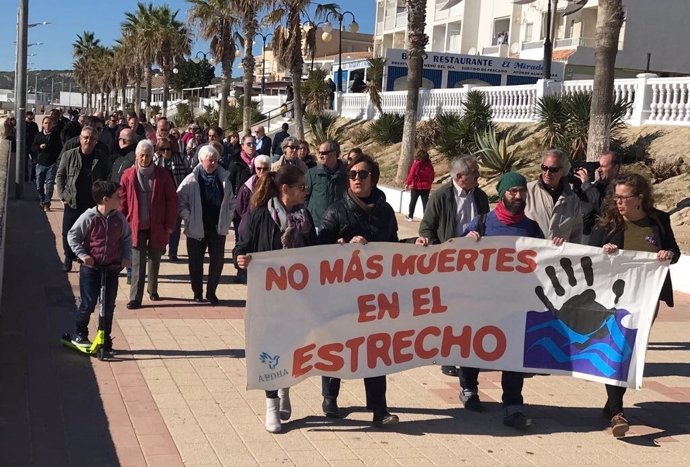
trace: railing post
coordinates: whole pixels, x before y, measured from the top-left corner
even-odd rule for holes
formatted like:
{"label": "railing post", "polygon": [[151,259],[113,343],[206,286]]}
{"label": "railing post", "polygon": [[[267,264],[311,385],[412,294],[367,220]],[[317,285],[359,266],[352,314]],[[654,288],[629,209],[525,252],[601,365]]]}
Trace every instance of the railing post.
{"label": "railing post", "polygon": [[369,94],[367,94],[365,99],[365,112],[364,116],[365,120],[372,120],[374,117],[376,112],[371,101],[371,98]]}
{"label": "railing post", "polygon": [[536,82],[537,97],[537,101],[545,96],[557,94],[561,92],[563,86],[562,82],[554,80],[546,79],[541,79]]}
{"label": "railing post", "polygon": [[650,105],[652,100],[652,89],[648,82],[649,78],[657,78],[658,75],[650,73],[637,74],[638,83],[633,104],[633,111],[629,123],[634,126],[641,126],[645,120],[648,119],[651,111]]}
{"label": "railing post", "polygon": [[341,91],[337,91],[339,92],[336,92],[335,101],[335,109],[336,113],[340,116],[342,116],[343,98],[343,94]]}

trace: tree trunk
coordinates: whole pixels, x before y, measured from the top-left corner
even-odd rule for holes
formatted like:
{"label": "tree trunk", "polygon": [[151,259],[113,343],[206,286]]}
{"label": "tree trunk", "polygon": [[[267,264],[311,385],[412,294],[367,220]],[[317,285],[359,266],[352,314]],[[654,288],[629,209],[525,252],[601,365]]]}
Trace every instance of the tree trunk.
{"label": "tree trunk", "polygon": [[146,86],[145,114],[146,121],[149,121],[151,116],[151,107],[152,79],[152,75],[151,66],[147,65],[144,71],[145,80]]}
{"label": "tree trunk", "polygon": [[299,69],[295,69],[291,70],[291,76],[293,91],[293,106],[295,130],[295,136],[303,141],[304,138],[304,123],[303,114],[304,106],[302,102],[301,87],[301,78],[302,68],[300,65]]}
{"label": "tree trunk", "polygon": [[138,116],[141,109],[141,91],[142,77],[140,71],[136,76],[136,83],[135,81],[136,88],[134,91],[135,102],[134,103],[134,111]]}
{"label": "tree trunk", "polygon": [[252,49],[257,27],[257,23],[255,11],[249,11],[245,19],[244,49],[245,53],[244,57],[242,61],[244,75],[243,78],[243,127],[244,134],[251,134],[251,119],[252,111],[251,104],[254,76],[254,72],[255,60],[253,54]]}
{"label": "tree trunk", "polygon": [[126,113],[127,103],[126,90],[128,81],[126,77],[124,77],[122,83],[121,82],[122,89],[121,87],[122,98],[121,103],[122,101],[122,111]]}
{"label": "tree trunk", "polygon": [[219,107],[219,127],[225,131],[227,125],[226,118],[228,110],[228,99],[232,74],[232,70],[234,59],[234,53],[229,53],[233,51],[225,51],[223,54],[221,65],[222,69],[221,74],[221,89]]}
{"label": "tree trunk", "polygon": [[402,183],[406,178],[414,158],[417,115],[419,92],[422,82],[422,71],[424,50],[429,38],[424,34],[426,10],[426,1],[407,0],[408,12],[408,52],[407,99],[404,120],[402,143],[396,178],[396,183]]}
{"label": "tree trunk", "polygon": [[620,32],[624,19],[622,0],[598,0],[598,16],[596,30],[595,63],[587,152],[587,161],[596,161],[603,152],[608,151],[610,142],[611,109],[614,103],[614,90],[615,64],[618,47]]}

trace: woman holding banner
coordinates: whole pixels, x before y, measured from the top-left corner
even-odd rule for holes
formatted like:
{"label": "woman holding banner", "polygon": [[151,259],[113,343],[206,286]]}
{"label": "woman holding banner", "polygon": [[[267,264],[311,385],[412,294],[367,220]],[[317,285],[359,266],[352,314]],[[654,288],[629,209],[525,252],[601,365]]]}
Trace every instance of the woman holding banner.
{"label": "woman holding banner", "polygon": [[[669,215],[653,207],[652,189],[648,181],[637,173],[618,177],[613,183],[614,195],[606,199],[604,209],[591,234],[590,245],[603,247],[603,251],[608,254],[614,254],[620,249],[642,251],[655,253],[659,261],[677,262],[680,255],[680,251],[671,228]],[[606,385],[608,398],[603,410],[604,416],[610,420],[613,437],[623,437],[629,428],[629,424],[623,413],[623,397],[626,391],[625,387]],[[670,274],[666,278],[658,300],[665,302],[669,307],[673,307],[673,291]],[[658,303],[654,319],[659,309]]]}
{"label": "woman holding banner", "polygon": [[[351,158],[346,171],[349,179],[349,187],[343,198],[329,207],[324,214],[318,233],[318,244],[332,244],[380,242],[398,242],[397,223],[393,209],[386,202],[383,193],[375,188],[380,174],[378,165],[369,155],[359,154]],[[373,410],[373,426],[381,426],[399,422],[398,416],[388,413],[386,399],[386,375],[364,379],[364,382],[368,409]],[[324,398],[322,406],[324,413],[327,417],[336,418],[340,416],[337,402],[340,386],[340,378],[322,377],[322,394]]]}
{"label": "woman holding banner", "polygon": [[[305,176],[297,166],[283,166],[276,172],[271,172],[260,178],[250,200],[251,212],[243,227],[240,238],[235,247],[233,255],[239,268],[246,269],[251,259],[250,253],[310,246],[316,244],[316,234],[311,215],[303,206],[306,196]],[[281,420],[289,420],[291,413],[291,407],[288,388],[275,391],[266,391],[266,413],[265,426],[267,431],[274,433],[281,432]]]}

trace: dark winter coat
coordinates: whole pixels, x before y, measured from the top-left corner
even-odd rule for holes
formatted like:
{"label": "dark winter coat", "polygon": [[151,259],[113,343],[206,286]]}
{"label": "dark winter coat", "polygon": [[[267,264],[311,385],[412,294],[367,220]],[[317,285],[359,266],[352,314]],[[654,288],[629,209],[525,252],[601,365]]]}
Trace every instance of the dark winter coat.
{"label": "dark winter coat", "polygon": [[[233,257],[258,252],[278,250],[283,249],[281,238],[281,232],[279,227],[273,219],[268,208],[264,206],[256,209],[250,213],[248,218],[243,226],[243,230],[237,243],[233,251]],[[317,241],[316,234],[311,216],[307,211],[311,225],[311,229],[305,246],[315,245]]]}
{"label": "dark winter coat", "polygon": [[346,243],[356,236],[361,236],[370,242],[398,242],[398,237],[397,233],[398,227],[394,211],[379,191],[373,190],[371,196],[374,207],[372,213],[368,214],[363,210],[345,193],[341,199],[328,208],[324,214],[319,228],[318,239],[318,244],[333,244],[342,238]]}

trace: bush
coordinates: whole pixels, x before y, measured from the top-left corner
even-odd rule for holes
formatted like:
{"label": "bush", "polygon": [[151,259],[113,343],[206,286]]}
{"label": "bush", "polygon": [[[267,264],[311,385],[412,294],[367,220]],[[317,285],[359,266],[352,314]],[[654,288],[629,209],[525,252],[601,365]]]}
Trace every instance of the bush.
{"label": "bush", "polygon": [[161,113],[161,106],[155,105],[151,105],[151,115],[155,116],[156,115],[160,113]]}
{"label": "bush", "polygon": [[311,134],[314,145],[318,146],[328,140],[340,141],[341,129],[336,127],[335,124],[338,118],[336,114],[330,112],[314,113],[307,112],[305,115],[305,120],[311,132]]}
{"label": "bush", "polygon": [[482,92],[478,91],[469,91],[463,104],[463,113],[462,118],[476,133],[483,132],[493,127],[491,106],[486,101]]}
{"label": "bush", "polygon": [[174,120],[176,127],[181,128],[186,128],[187,124],[194,119],[194,116],[190,109],[189,104],[183,102],[179,102],[176,106],[177,111]]}
{"label": "bush", "polygon": [[383,144],[395,144],[401,142],[402,138],[404,122],[404,117],[399,114],[382,113],[380,117],[369,125],[369,131],[372,139],[378,143]]}
{"label": "bush", "polygon": [[512,170],[514,166],[518,164],[520,160],[516,155],[514,149],[510,150],[507,146],[511,143],[512,137],[512,131],[497,137],[496,131],[492,128],[475,136],[475,143],[479,150],[474,153],[478,159],[479,165],[484,175],[489,176],[497,176]]}
{"label": "bush", "polygon": [[371,138],[369,130],[366,126],[358,126],[350,130],[348,134],[348,138],[352,143],[356,145],[360,145],[366,142]]}
{"label": "bush", "polygon": [[475,140],[475,135],[493,129],[491,106],[485,102],[484,94],[479,91],[469,91],[463,104],[463,111],[462,115],[450,113],[442,113],[436,119],[437,124],[440,132],[437,145],[440,152],[450,159],[463,155],[473,153],[478,150]]}
{"label": "bush", "polygon": [[[579,91],[556,96],[546,96],[537,103],[537,111],[540,121],[540,128],[543,132],[542,142],[546,148],[559,148],[568,154],[571,161],[585,160],[586,156],[590,118],[591,102],[592,96],[591,92]],[[614,104],[611,110],[611,131],[610,135],[613,143],[620,132],[625,126],[624,118],[630,106],[629,102],[618,100]]]}
{"label": "bush", "polygon": [[429,120],[425,121],[422,121],[417,124],[415,136],[416,140],[416,148],[428,150],[435,145],[440,133],[439,125],[436,120]]}
{"label": "bush", "polygon": [[653,184],[660,183],[668,179],[676,176],[682,174],[682,165],[677,164],[672,162],[658,161],[653,161],[650,166],[651,172],[653,179]]}

